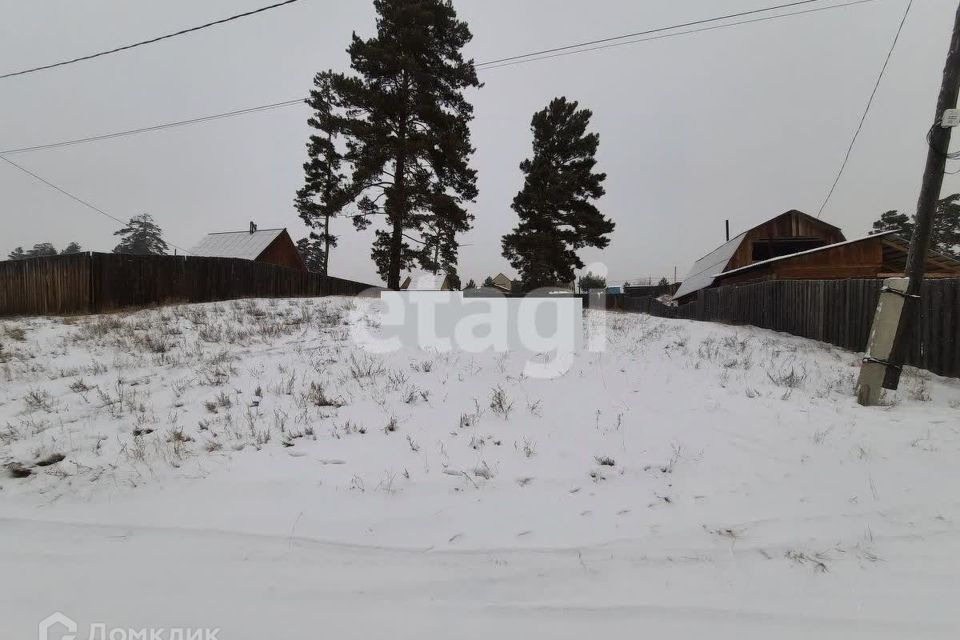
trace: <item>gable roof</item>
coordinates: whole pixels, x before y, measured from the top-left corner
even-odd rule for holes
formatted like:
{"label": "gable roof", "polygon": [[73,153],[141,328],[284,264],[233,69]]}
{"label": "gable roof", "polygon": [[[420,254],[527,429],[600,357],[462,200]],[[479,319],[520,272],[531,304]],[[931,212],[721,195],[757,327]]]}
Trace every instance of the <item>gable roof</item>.
{"label": "gable roof", "polygon": [[204,237],[199,243],[188,251],[195,256],[212,257],[238,258],[250,260],[256,260],[286,229],[272,229],[258,230],[251,233],[247,231],[212,233]]}
{"label": "gable roof", "polygon": [[758,229],[788,216],[792,219],[800,218],[813,225],[834,231],[843,239],[842,232],[838,227],[796,209],[792,209],[751,227],[701,258],[695,263],[677,291],[673,296],[675,300],[712,285],[719,274],[723,272],[743,241],[746,235]]}

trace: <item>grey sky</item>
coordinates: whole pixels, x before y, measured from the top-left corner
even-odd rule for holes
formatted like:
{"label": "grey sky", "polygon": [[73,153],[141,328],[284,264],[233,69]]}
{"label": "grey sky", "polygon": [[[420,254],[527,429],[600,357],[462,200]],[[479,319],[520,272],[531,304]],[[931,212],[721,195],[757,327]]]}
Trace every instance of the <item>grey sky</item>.
{"label": "grey sky", "polygon": [[[600,208],[618,224],[605,252],[584,251],[585,261],[603,260],[614,280],[679,273],[723,240],[723,219],[730,218],[734,233],[793,207],[815,214],[833,179],[908,0],[878,0],[872,3],[481,72],[486,87],[469,95],[477,110],[473,131],[479,182],[475,229],[462,238],[460,269],[464,280],[510,269],[500,254],[500,237],[516,223],[509,203],[522,182],[518,164],[530,151],[529,117],[556,95],[565,95],[594,110],[593,128],[601,135],[600,166],[609,176]],[[308,92],[314,72],[328,68],[347,70],[349,33],[371,34],[374,24],[372,0],[304,0],[294,5],[159,44],[55,70],[0,81],[0,149],[58,141],[296,98]],[[291,205],[302,179],[307,107],[296,107],[69,148],[14,155],[10,158],[118,217],[151,212],[173,243],[188,248],[207,232],[241,229],[252,219],[262,227],[287,226],[296,238],[305,232]],[[924,135],[932,117],[956,0],[916,0],[850,164],[824,217],[851,237],[863,234],[880,212],[889,209],[914,210],[926,149]],[[268,4],[267,0],[168,0],[150,3],[113,0],[0,1],[0,72],[13,71],[124,44]],[[773,0],[458,0],[455,4],[475,35],[468,51],[478,62],[560,45],[776,4]],[[0,252],[46,240],[61,246],[74,239],[88,249],[110,250],[117,224],[83,208],[7,165],[0,165]],[[356,233],[347,219],[333,225],[342,242],[331,258],[331,274],[378,282],[369,254],[370,233]],[[944,191],[960,190],[960,176],[947,176]]]}

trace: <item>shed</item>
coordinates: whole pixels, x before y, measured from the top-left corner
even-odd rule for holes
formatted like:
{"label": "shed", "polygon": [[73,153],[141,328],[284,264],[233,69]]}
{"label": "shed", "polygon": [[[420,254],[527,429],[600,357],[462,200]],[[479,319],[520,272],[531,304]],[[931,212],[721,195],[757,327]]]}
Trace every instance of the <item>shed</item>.
{"label": "shed", "polygon": [[251,223],[248,231],[221,232],[208,234],[188,252],[195,256],[234,258],[281,266],[303,271],[308,271],[305,263],[296,246],[285,228],[258,230],[255,224]]}

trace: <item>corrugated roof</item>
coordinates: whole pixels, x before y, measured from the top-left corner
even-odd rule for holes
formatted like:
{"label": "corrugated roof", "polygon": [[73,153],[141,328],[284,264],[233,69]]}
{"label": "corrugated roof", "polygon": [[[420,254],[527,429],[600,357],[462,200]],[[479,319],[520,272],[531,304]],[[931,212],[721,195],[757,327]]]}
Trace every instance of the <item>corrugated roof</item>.
{"label": "corrugated roof", "polygon": [[871,239],[881,238],[898,233],[896,229],[872,234],[858,238],[815,248],[772,258],[766,260],[755,262],[746,266],[731,270],[714,274],[713,277],[715,279],[721,276],[726,276],[747,271],[754,268],[802,256],[861,242]]}
{"label": "corrugated roof", "polygon": [[694,292],[712,285],[718,273],[722,272],[739,247],[747,232],[744,232],[697,260],[673,297],[675,300]]}
{"label": "corrugated roof", "polygon": [[203,238],[197,245],[188,252],[197,256],[236,258],[251,260],[257,259],[272,242],[283,233],[286,229],[266,229],[253,232],[245,231],[216,233],[212,233]]}

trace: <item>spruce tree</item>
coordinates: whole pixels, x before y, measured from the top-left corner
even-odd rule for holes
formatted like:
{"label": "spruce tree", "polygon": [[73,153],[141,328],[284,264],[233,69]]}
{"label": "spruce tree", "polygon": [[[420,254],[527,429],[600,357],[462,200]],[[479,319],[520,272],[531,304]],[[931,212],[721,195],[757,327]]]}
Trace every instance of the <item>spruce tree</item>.
{"label": "spruce tree", "polygon": [[599,138],[596,133],[586,133],[592,113],[589,109],[580,109],[577,102],[561,97],[555,99],[544,109],[533,116],[531,127],[533,134],[533,157],[522,162],[520,167],[525,176],[524,185],[513,201],[512,207],[519,217],[519,225],[502,239],[503,255],[519,273],[526,289],[572,282],[576,270],[584,266],[576,251],[587,246],[603,248],[609,244],[608,234],[613,231],[615,224],[599,212],[592,202],[604,195],[603,183],[607,175],[594,172]]}
{"label": "spruce tree", "polygon": [[140,215],[131,217],[126,226],[113,234],[121,237],[120,243],[113,249],[113,253],[122,254],[145,255],[164,255],[169,251],[167,243],[163,240],[161,228],[155,222],[150,214],[145,213]]}
{"label": "spruce tree", "polygon": [[[416,265],[428,269],[432,247],[427,240],[435,236],[445,263],[455,264],[458,245],[455,234],[469,230],[473,217],[463,206],[476,198],[476,172],[467,165],[473,150],[468,126],[474,111],[463,95],[464,89],[480,86],[472,60],[464,60],[461,50],[473,38],[466,23],[459,20],[450,0],[375,0],[377,35],[364,40],[355,34],[348,51],[354,73],[349,75],[328,71],[317,74],[308,104],[316,111],[308,124],[320,132],[309,139],[305,186],[297,196],[298,210],[307,222],[337,213],[353,202],[352,221],[357,230],[364,230],[380,218],[386,225],[376,230],[371,256],[389,288],[399,288],[401,272]],[[338,175],[342,166],[346,176]]]}

